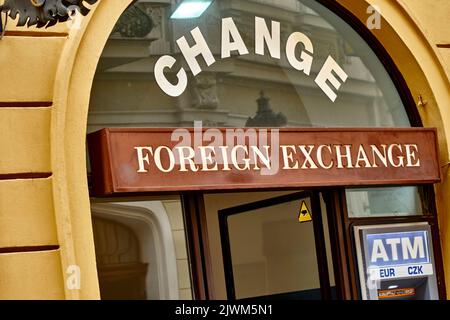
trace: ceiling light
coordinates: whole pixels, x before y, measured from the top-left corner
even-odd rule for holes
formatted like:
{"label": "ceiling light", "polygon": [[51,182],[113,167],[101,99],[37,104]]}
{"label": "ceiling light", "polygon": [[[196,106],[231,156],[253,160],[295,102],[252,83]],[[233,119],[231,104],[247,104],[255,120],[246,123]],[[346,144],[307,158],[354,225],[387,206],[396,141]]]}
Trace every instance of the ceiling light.
{"label": "ceiling light", "polygon": [[191,19],[200,17],[208,8],[214,0],[183,0],[178,6],[172,14],[170,18],[173,19]]}

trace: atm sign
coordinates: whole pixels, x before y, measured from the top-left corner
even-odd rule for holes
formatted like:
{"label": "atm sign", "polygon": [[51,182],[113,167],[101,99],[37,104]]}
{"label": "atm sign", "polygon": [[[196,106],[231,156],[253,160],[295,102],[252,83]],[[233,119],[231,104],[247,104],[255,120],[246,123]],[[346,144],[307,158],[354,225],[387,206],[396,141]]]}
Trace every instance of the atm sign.
{"label": "atm sign", "polygon": [[377,234],[368,234],[366,237],[369,259],[368,264],[369,271],[373,280],[398,278],[403,277],[414,277],[433,274],[433,269],[430,258],[428,242],[428,231],[411,231],[409,232],[383,233]]}

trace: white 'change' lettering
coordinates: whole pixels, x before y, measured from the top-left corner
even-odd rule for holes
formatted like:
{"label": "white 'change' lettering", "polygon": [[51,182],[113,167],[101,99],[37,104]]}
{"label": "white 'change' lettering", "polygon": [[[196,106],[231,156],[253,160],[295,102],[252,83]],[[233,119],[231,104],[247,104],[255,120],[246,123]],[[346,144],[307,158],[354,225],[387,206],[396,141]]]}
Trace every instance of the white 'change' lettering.
{"label": "white 'change' lettering", "polygon": [[[286,41],[285,50],[286,59],[293,68],[310,76],[313,59],[314,47],[309,37],[303,33],[296,31],[291,34]],[[198,59],[201,55],[207,66],[213,65],[216,61],[200,29],[196,27],[190,32],[195,45],[190,46],[185,36],[179,38],[176,42],[191,72],[195,76],[202,71]],[[281,47],[280,22],[271,20],[271,32],[264,18],[255,17],[255,54],[264,55],[266,45],[272,59],[281,59]],[[186,70],[181,66],[176,74],[177,83],[170,82],[165,73],[166,70],[172,70],[177,62],[175,58],[169,55],[164,55],[156,62],[154,70],[156,82],[165,93],[173,97],[178,97],[186,90],[188,82]],[[340,89],[341,85],[346,82],[348,76],[332,57],[328,56],[314,81],[333,103],[337,97],[335,91]],[[250,53],[244,42],[232,17],[222,18],[221,47],[221,59],[230,58],[233,51],[242,56]],[[301,50],[298,56],[297,50]]]}

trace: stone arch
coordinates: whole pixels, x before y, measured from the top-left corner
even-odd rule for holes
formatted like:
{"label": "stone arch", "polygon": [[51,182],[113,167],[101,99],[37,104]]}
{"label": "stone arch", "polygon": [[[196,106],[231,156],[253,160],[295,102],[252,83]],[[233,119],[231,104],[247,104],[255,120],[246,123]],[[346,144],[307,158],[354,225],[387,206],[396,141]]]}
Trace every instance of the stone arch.
{"label": "stone arch", "polygon": [[[83,19],[79,29],[71,29],[60,58],[55,79],[54,96],[54,107],[52,111],[51,143],[54,203],[59,242],[61,246],[61,261],[63,270],[74,264],[80,266],[82,274],[81,281],[81,290],[65,290],[66,299],[97,299],[99,295],[91,220],[90,205],[85,166],[86,153],[85,142],[88,110],[92,81],[101,52],[116,22],[132,0],[110,0],[98,2],[88,16]],[[447,142],[450,137],[449,127],[445,128],[444,123],[450,123],[450,110],[445,109],[450,98],[448,78],[444,70],[442,60],[427,40],[420,28],[399,1],[382,0],[377,2],[384,8],[382,14],[384,27],[373,32],[397,65],[414,97],[423,96],[429,101],[426,107],[418,107],[424,125],[438,127],[444,181],[436,186],[436,197],[441,200],[438,207],[445,266],[450,265],[450,246],[448,224],[449,217],[442,214],[450,208],[450,192],[448,162],[449,149]],[[372,1],[368,0],[356,2],[351,0],[338,0],[339,4],[350,12],[362,22],[367,20],[366,9]],[[446,271],[447,283],[449,283],[450,272]]]}

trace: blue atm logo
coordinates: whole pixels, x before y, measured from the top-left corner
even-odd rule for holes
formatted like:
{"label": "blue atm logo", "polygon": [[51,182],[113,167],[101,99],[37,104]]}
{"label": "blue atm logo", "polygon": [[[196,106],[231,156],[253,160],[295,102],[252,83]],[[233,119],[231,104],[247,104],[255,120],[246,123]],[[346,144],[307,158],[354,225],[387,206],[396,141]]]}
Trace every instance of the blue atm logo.
{"label": "blue atm logo", "polygon": [[369,259],[368,263],[370,268],[371,267],[393,266],[430,263],[430,259],[429,255],[427,231],[413,231],[409,232],[388,233],[378,234],[369,234],[366,236],[368,247]]}

